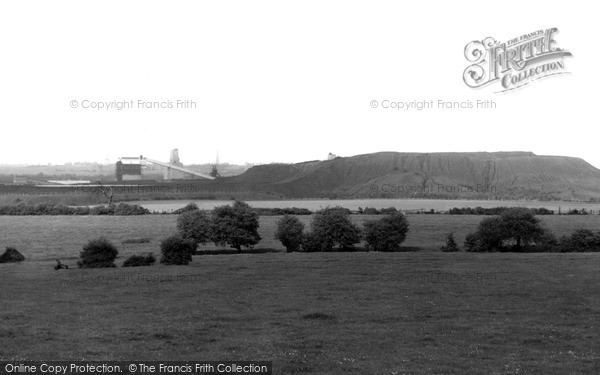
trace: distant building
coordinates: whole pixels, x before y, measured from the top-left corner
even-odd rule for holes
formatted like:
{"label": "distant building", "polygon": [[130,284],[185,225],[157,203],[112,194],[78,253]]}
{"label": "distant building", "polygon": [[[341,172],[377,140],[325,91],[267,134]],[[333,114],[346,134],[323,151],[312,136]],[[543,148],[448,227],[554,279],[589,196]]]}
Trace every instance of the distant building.
{"label": "distant building", "polygon": [[123,181],[142,180],[142,157],[140,156],[139,158],[131,157],[122,157],[116,164],[116,175],[117,181]]}
{"label": "distant building", "polygon": [[337,155],[334,154],[330,152],[328,155],[327,160],[331,160],[337,158]]}
{"label": "distant building", "polygon": [[62,185],[73,185],[88,184],[92,183],[88,180],[49,180],[47,181],[49,184]]}
{"label": "distant building", "polygon": [[180,160],[179,155],[177,147],[176,149],[171,150],[170,157],[170,164],[182,167],[183,165]]}
{"label": "distant building", "polygon": [[29,184],[29,180],[27,176],[16,176],[16,174],[13,178],[13,183],[16,185],[24,185]]}

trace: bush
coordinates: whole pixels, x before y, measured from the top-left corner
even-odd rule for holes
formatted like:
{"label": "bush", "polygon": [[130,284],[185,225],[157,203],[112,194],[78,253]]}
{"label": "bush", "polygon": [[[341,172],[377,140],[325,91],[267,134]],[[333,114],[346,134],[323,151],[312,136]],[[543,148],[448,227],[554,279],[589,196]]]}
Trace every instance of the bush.
{"label": "bush", "polygon": [[156,261],[155,257],[150,253],[145,256],[141,255],[133,255],[128,258],[123,264],[123,267],[130,267],[149,266],[153,265]]}
{"label": "bush", "polygon": [[365,239],[368,249],[377,251],[388,252],[399,251],[401,243],[405,240],[409,228],[407,218],[401,213],[392,213],[376,221],[368,221],[364,223],[364,227]]}
{"label": "bush", "polygon": [[[467,207],[459,208],[455,207],[447,211],[447,214],[456,215],[500,215],[505,212],[509,210],[514,210],[514,208],[504,207],[494,207],[490,208],[474,207],[476,208]],[[541,207],[543,208],[532,208],[528,209],[524,208],[520,208],[520,210],[528,210],[535,215],[553,215],[554,211],[548,209]]]}
{"label": "bush", "polygon": [[482,220],[479,224],[476,233],[468,235],[465,241],[465,250],[475,252],[493,252],[502,250],[503,239],[503,235],[501,227],[502,223],[500,217],[490,217]]}
{"label": "bush", "polygon": [[543,208],[533,208],[531,209],[534,214],[537,215],[553,215],[554,213],[554,211],[541,207]]}
{"label": "bush", "polygon": [[0,215],[141,215],[150,214],[149,210],[138,205],[132,205],[124,203],[120,203],[117,205],[111,204],[106,206],[100,205],[92,207],[71,207],[61,204],[48,204],[44,203],[33,205],[29,205],[23,202],[16,205],[10,205],[0,206]]}
{"label": "bush", "polygon": [[196,247],[200,244],[204,244],[209,241],[211,230],[211,223],[207,213],[203,211],[197,210],[187,210],[180,214],[177,219],[177,229],[179,234],[185,239],[189,239],[194,241]]}
{"label": "bush", "polygon": [[378,209],[370,207],[366,207],[363,211],[362,209],[362,214],[369,215],[379,215],[380,213]]}
{"label": "bush", "polygon": [[21,201],[18,205],[8,205],[0,206],[0,215],[89,215],[90,207],[71,207],[60,204],[55,205],[53,204],[46,204],[28,205]]}
{"label": "bush", "polygon": [[312,213],[309,209],[299,208],[293,207],[291,208],[252,208],[252,210],[260,216],[271,216],[292,215],[311,215]]}
{"label": "bush", "polygon": [[114,215],[126,216],[133,215],[143,215],[150,214],[150,211],[147,209],[138,205],[132,205],[124,203],[119,203],[118,205],[114,207],[114,212],[113,210]]}
{"label": "bush", "polygon": [[162,256],[160,262],[169,265],[188,265],[192,260],[192,255],[195,251],[196,245],[193,240],[183,238],[179,235],[173,235],[163,240],[160,245]]}
{"label": "bush", "polygon": [[321,251],[332,251],[336,245],[340,250],[351,248],[357,243],[361,241],[361,231],[359,227],[350,220],[349,214],[349,210],[339,207],[326,208],[316,212],[311,223],[312,234],[308,237],[311,241],[320,243],[320,247]]}
{"label": "bush", "polygon": [[392,213],[396,213],[399,211],[394,207],[391,207],[387,208],[382,208],[380,211],[381,214],[385,215],[394,214]]}
{"label": "bush", "polygon": [[261,240],[261,238],[257,231],[259,226],[258,216],[246,202],[235,201],[233,206],[227,205],[214,208],[211,213],[212,221],[210,236],[215,245],[223,246],[228,245],[240,251],[242,246],[250,248]]}
{"label": "bush", "polygon": [[447,234],[446,239],[446,244],[441,247],[441,251],[444,252],[457,252],[460,250],[457,245],[457,244],[454,238],[454,234],[451,232]]}
{"label": "bush", "polygon": [[91,208],[90,209],[90,215],[114,215],[114,211],[115,207],[114,205],[103,206],[105,205],[99,205]]}
{"label": "bush", "polygon": [[466,252],[483,252],[485,251],[482,245],[478,234],[475,233],[471,233],[466,236],[464,243],[464,248]]}
{"label": "bush", "polygon": [[566,215],[587,215],[589,214],[587,210],[583,208],[579,210],[577,209],[572,209],[567,212]]}
{"label": "bush", "polygon": [[0,256],[0,263],[13,263],[20,262],[25,260],[25,257],[18,251],[15,248],[11,247],[7,247],[5,252]]}
{"label": "bush", "polygon": [[593,233],[593,231],[586,229],[578,229],[569,236],[564,236],[560,238],[559,248],[561,252],[600,252],[600,232]]}
{"label": "bush", "polygon": [[549,231],[545,231],[545,233],[538,239],[534,245],[528,247],[528,252],[555,252],[560,251],[559,242],[554,234]]}
{"label": "bush", "polygon": [[191,202],[182,208],[173,211],[174,214],[181,214],[185,212],[199,210],[199,208],[196,203],[192,202]]}
{"label": "bush", "polygon": [[282,219],[277,222],[277,229],[275,233],[275,238],[281,242],[286,248],[287,252],[291,252],[298,251],[302,244],[304,237],[303,233],[304,229],[304,225],[297,217],[289,215],[285,215]]}
{"label": "bush", "polygon": [[322,242],[312,233],[304,233],[303,236],[303,240],[301,246],[301,250],[304,252],[315,252],[328,251],[325,249],[323,249]]}
{"label": "bush", "polygon": [[114,262],[118,255],[118,250],[111,242],[104,238],[97,238],[99,239],[90,240],[83,248],[83,250],[80,254],[81,261],[76,262],[80,268],[109,268],[116,267]]}
{"label": "bush", "polygon": [[550,244],[553,237],[541,224],[530,209],[523,208],[510,208],[503,211],[500,216],[485,218],[480,222],[476,232],[468,235],[465,241],[465,251],[474,252],[515,251],[515,252],[546,251],[542,246]]}

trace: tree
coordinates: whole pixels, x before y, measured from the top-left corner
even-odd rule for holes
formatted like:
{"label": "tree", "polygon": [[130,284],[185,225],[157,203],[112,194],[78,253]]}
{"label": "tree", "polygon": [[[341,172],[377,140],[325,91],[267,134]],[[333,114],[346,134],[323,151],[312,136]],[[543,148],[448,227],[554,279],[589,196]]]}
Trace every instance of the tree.
{"label": "tree", "polygon": [[25,260],[25,257],[13,247],[7,247],[5,252],[0,256],[0,263],[6,263],[21,262]]}
{"label": "tree", "polygon": [[173,235],[166,238],[160,243],[161,253],[162,254],[160,262],[161,263],[169,265],[188,265],[192,260],[192,255],[195,250],[196,245],[193,240],[183,238],[179,235]]}
{"label": "tree", "polygon": [[299,251],[303,241],[304,224],[295,216],[289,215],[285,215],[282,219],[277,222],[277,229],[275,233],[275,238],[281,242],[286,248],[288,253],[289,252]]}
{"label": "tree", "polygon": [[96,182],[99,184],[99,190],[108,200],[108,204],[109,206],[113,204],[114,191],[113,190],[111,186],[107,187],[105,187],[100,181]]}
{"label": "tree", "polygon": [[371,207],[367,207],[359,213],[369,215],[379,215],[380,213],[380,211],[375,208]]}
{"label": "tree", "polygon": [[353,247],[353,245],[361,241],[361,231],[359,227],[350,220],[349,210],[339,207],[327,208],[317,211],[311,223],[312,234],[311,232],[312,240],[321,244],[321,251],[332,251],[336,245],[340,250]]}
{"label": "tree", "polygon": [[465,242],[465,250],[473,252],[514,251],[521,251],[530,250],[537,246],[546,245],[552,242],[551,234],[542,226],[540,222],[530,210],[525,208],[509,208],[501,212],[500,216],[485,218],[480,222],[476,232],[467,235]]}
{"label": "tree", "polygon": [[118,255],[118,250],[112,243],[105,238],[100,238],[91,240],[84,246],[80,256],[81,259],[77,263],[80,268],[109,268],[116,267],[114,262]]}
{"label": "tree", "polygon": [[505,211],[500,215],[502,231],[504,241],[512,241],[514,250],[521,251],[522,247],[526,247],[531,244],[536,242],[541,239],[545,231],[540,222],[535,216],[530,209],[524,208],[512,208]]}
{"label": "tree", "polygon": [[223,246],[228,245],[240,251],[242,246],[247,247],[251,247],[259,242],[261,238],[257,231],[259,227],[258,216],[246,202],[235,201],[233,206],[227,205],[214,208],[211,213],[212,221],[210,239],[217,245]]}
{"label": "tree", "polygon": [[600,251],[600,232],[595,233],[588,229],[577,229],[569,236],[563,236],[560,240],[560,252],[596,252]]}
{"label": "tree", "polygon": [[476,233],[467,235],[465,242],[465,250],[472,252],[490,252],[499,251],[502,249],[503,239],[501,224],[501,219],[498,217],[489,217],[482,220],[479,224]]}
{"label": "tree", "polygon": [[322,247],[323,244],[322,244],[316,236],[312,232],[308,232],[303,234],[302,244],[301,247],[302,251],[307,252],[317,252],[324,251]]}
{"label": "tree", "polygon": [[402,213],[393,212],[378,220],[374,221],[368,221],[364,223],[364,228],[365,240],[369,249],[385,252],[399,251],[401,243],[405,240],[409,227],[407,219]]}
{"label": "tree", "polygon": [[177,229],[182,238],[193,240],[197,248],[198,244],[205,244],[210,240],[211,226],[211,222],[206,212],[197,209],[195,210],[188,210],[178,215],[177,222]]}
{"label": "tree", "polygon": [[123,266],[124,267],[132,267],[149,266],[153,265],[156,261],[155,257],[150,253],[146,254],[148,255],[133,255],[124,261]]}
{"label": "tree", "polygon": [[455,240],[453,232],[451,232],[447,234],[446,239],[446,244],[441,247],[441,251],[446,252],[455,252],[459,251],[459,249]]}

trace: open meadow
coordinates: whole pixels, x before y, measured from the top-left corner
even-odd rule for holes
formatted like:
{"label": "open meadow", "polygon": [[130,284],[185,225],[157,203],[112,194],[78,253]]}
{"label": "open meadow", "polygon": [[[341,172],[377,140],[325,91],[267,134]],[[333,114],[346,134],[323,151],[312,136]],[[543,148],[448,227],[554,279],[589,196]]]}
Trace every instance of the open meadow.
{"label": "open meadow", "polygon": [[[273,360],[275,374],[523,374],[583,374],[600,372],[600,253],[508,254],[438,253],[446,232],[454,230],[460,246],[465,234],[474,229],[482,216],[408,215],[411,228],[405,246],[425,250],[397,253],[357,252],[335,253],[276,253],[198,255],[189,266],[156,266],[136,268],[52,270],[56,257],[73,266],[83,243],[102,234],[114,242],[121,252],[119,266],[127,255],[151,251],[158,256],[158,241],[175,230],[174,214],[131,217],[0,217],[0,246],[15,246],[28,260],[19,264],[0,264],[0,360],[187,360]],[[599,216],[549,216],[540,218],[557,234],[565,234],[578,227],[600,228]],[[272,235],[278,217],[260,217],[262,241],[256,249],[284,250]],[[148,243],[121,244],[125,240],[148,238]],[[353,216],[359,222],[370,217]]]}
{"label": "open meadow", "polygon": [[[119,249],[122,260],[127,256],[138,253],[153,252],[158,256],[160,240],[176,231],[177,215],[148,215],[144,216],[0,216],[0,249],[10,246],[16,247],[28,260],[36,260],[53,261],[57,259],[75,261],[78,257],[82,247],[88,240],[104,236],[113,242]],[[460,247],[466,234],[475,230],[480,220],[486,216],[464,215],[435,215],[413,214],[407,216],[410,228],[403,246],[410,250],[437,251],[444,243],[446,233],[453,232]],[[600,230],[600,215],[573,215],[567,216],[549,215],[539,217],[542,222],[558,236],[565,235],[578,228]],[[263,240],[255,247],[258,251],[263,250],[285,251],[284,247],[273,237],[279,216],[261,216],[259,232]],[[362,226],[363,221],[378,219],[382,216],[358,215],[351,215],[352,220]],[[311,216],[299,216],[297,217],[309,227]],[[223,249],[207,243],[201,250],[212,250]],[[147,243],[136,243],[140,239],[146,239]],[[134,243],[121,243],[130,240]]]}

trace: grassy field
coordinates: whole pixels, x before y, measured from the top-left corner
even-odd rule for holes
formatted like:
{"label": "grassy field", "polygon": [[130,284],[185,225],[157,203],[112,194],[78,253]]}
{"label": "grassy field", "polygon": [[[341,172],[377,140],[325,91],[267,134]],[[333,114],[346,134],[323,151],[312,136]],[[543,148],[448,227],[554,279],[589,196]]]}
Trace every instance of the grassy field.
{"label": "grassy field", "polygon": [[[0,249],[9,246],[14,246],[30,260],[53,261],[58,258],[62,260],[77,260],[82,246],[90,239],[104,235],[119,247],[121,258],[133,254],[153,251],[158,256],[160,240],[174,232],[176,228],[176,215],[151,215],[142,216],[0,216]],[[410,228],[404,246],[413,249],[417,248],[427,251],[436,251],[444,244],[445,234],[451,231],[455,233],[456,240],[461,247],[467,233],[472,232],[483,217],[479,216],[429,215],[408,215]],[[600,214],[592,216],[539,216],[545,226],[552,230],[558,236],[568,234],[578,228],[587,228],[600,231]],[[272,216],[260,217],[260,234],[263,239],[255,248],[266,249],[285,250],[280,242],[274,239],[276,224],[280,217]],[[351,218],[360,225],[367,220],[377,219],[379,216],[355,215]],[[123,241],[140,238],[150,239],[149,243],[135,244],[122,244]],[[310,216],[298,216],[308,226],[311,220]],[[203,251],[219,249],[213,245],[202,246]]]}
{"label": "grassy field", "polygon": [[[600,254],[480,254],[435,252],[447,231],[456,230],[458,241],[480,221],[480,216],[410,215],[411,232],[405,244],[431,251],[396,253],[282,253],[214,255],[195,256],[191,266],[162,266],[92,270],[52,270],[53,260],[58,257],[73,265],[84,241],[102,234],[115,242],[123,255],[152,251],[158,256],[158,241],[175,229],[175,216],[134,217],[0,217],[0,246],[15,246],[29,259],[21,264],[0,264],[0,360],[44,359],[129,360],[273,360],[276,374],[306,373],[321,374],[600,374]],[[581,226],[599,230],[600,217],[552,216],[543,218],[546,225],[560,235]],[[261,217],[261,248],[281,249],[281,245],[271,237],[277,217]],[[126,239],[150,238],[150,244],[121,244]]]}
{"label": "grassy field", "polygon": [[0,360],[46,359],[201,360],[273,360],[276,374],[303,373],[326,374],[527,374],[591,374],[600,372],[600,254],[482,254],[413,252],[405,253],[256,254],[197,256],[189,267],[161,266],[127,269],[53,271],[42,261],[0,266],[1,292],[0,328]]}

